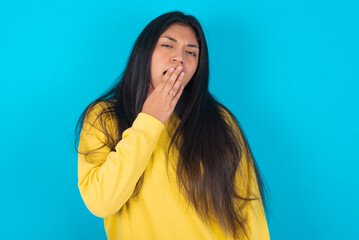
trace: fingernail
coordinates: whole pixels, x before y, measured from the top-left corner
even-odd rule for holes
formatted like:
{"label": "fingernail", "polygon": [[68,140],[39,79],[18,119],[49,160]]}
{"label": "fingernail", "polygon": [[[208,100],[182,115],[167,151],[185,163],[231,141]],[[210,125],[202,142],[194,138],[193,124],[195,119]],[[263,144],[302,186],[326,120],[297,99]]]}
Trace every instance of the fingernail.
{"label": "fingernail", "polygon": [[175,71],[174,70],[174,68],[172,67],[168,70],[171,72]]}
{"label": "fingernail", "polygon": [[185,73],[183,72],[179,75],[182,77],[184,77]]}
{"label": "fingernail", "polygon": [[180,72],[182,70],[182,66],[178,66],[177,70],[178,69]]}

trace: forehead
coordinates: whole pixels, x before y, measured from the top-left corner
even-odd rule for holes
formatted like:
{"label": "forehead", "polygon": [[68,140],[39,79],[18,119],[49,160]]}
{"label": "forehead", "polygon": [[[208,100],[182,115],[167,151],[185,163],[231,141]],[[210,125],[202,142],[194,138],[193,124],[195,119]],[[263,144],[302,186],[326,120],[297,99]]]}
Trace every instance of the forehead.
{"label": "forehead", "polygon": [[198,45],[196,34],[194,30],[190,27],[177,24],[173,24],[167,28],[165,32],[162,33],[161,37],[168,36],[169,36],[176,39],[176,40],[193,43],[197,43]]}

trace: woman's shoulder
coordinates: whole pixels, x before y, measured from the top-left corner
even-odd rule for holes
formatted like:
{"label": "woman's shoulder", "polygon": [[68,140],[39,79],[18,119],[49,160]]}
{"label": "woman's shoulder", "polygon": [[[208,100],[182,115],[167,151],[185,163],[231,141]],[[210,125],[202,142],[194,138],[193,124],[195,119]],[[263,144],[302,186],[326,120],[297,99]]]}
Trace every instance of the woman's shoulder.
{"label": "woman's shoulder", "polygon": [[240,123],[235,115],[228,108],[221,104],[217,104],[217,108],[223,120],[225,121],[227,125],[231,130],[231,131],[237,135],[242,142],[244,137],[243,134],[244,134]]}
{"label": "woman's shoulder", "polygon": [[114,100],[105,100],[103,101],[99,101],[91,103],[87,108],[85,118],[84,116],[83,129],[88,133],[99,135],[103,139],[109,139],[105,136],[111,135],[112,136],[117,136],[117,130],[116,132],[117,126],[117,122],[116,117],[114,111]]}
{"label": "woman's shoulder", "polygon": [[107,111],[109,111],[114,107],[115,101],[116,100],[100,100],[102,101],[97,101],[90,104],[87,109],[86,114],[87,115],[94,115],[99,116]]}
{"label": "woman's shoulder", "polygon": [[97,101],[92,103],[87,107],[85,116],[84,121],[91,124],[92,125],[94,125],[98,123],[98,121],[102,122],[111,120],[112,122],[114,113],[113,112],[115,100],[103,100],[101,101]]}
{"label": "woman's shoulder", "polygon": [[224,120],[228,123],[232,125],[233,125],[233,121],[236,121],[236,118],[232,112],[226,107],[223,104],[217,103],[216,106],[219,113]]}
{"label": "woman's shoulder", "polygon": [[111,99],[112,100],[103,100],[94,102],[91,104],[90,105],[94,111],[96,111],[105,110],[109,108],[114,107],[114,105],[116,101]]}

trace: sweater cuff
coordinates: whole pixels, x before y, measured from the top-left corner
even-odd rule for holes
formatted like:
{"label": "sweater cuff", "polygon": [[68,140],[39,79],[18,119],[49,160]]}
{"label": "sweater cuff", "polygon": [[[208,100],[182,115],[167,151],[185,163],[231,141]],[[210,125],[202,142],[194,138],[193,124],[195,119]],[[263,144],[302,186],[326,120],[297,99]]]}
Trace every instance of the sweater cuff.
{"label": "sweater cuff", "polygon": [[149,135],[154,136],[158,135],[162,132],[165,127],[165,126],[161,121],[150,115],[145,113],[140,112],[137,117],[133,123],[132,127],[136,129],[138,129],[147,132]]}

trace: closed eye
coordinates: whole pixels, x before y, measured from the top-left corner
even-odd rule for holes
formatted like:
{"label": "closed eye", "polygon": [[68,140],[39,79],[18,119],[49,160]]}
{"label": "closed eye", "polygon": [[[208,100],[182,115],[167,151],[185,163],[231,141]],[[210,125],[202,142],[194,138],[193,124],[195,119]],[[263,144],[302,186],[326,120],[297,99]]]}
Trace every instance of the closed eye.
{"label": "closed eye", "polygon": [[[190,55],[196,57],[197,56],[195,52],[187,51]],[[174,48],[170,45],[166,44],[162,44],[161,46],[169,48]]]}
{"label": "closed eye", "polygon": [[196,57],[196,53],[188,51],[189,54],[195,57]]}

